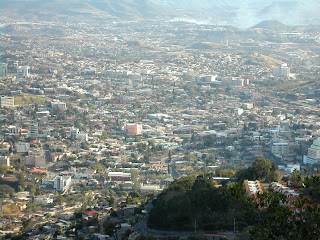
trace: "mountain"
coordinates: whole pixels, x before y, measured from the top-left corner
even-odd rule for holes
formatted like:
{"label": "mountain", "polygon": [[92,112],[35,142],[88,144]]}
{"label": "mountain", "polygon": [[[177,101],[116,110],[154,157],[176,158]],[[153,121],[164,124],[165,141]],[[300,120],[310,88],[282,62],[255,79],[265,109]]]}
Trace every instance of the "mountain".
{"label": "mountain", "polygon": [[276,31],[280,31],[289,30],[290,28],[290,27],[276,20],[267,20],[259,23],[252,27],[250,28],[253,29],[259,28],[262,29]]}
{"label": "mountain", "polygon": [[10,18],[15,18],[28,21],[40,20],[51,21],[73,21],[90,22],[115,20],[126,21],[152,19],[160,16],[169,19],[175,16],[171,14],[169,9],[157,5],[148,0],[80,0],[12,0],[9,1],[5,0],[0,0],[1,12],[0,12],[2,16]]}
{"label": "mountain", "polygon": [[73,21],[86,21],[101,22],[113,20],[120,21],[136,21],[148,19],[161,20],[184,21],[203,24],[220,24],[233,25],[246,28],[253,26],[262,21],[269,20],[276,20],[288,25],[305,24],[312,24],[320,22],[320,18],[317,11],[320,9],[320,1],[316,0],[219,0],[9,0],[0,0],[0,13],[4,18],[8,18],[20,20]]}

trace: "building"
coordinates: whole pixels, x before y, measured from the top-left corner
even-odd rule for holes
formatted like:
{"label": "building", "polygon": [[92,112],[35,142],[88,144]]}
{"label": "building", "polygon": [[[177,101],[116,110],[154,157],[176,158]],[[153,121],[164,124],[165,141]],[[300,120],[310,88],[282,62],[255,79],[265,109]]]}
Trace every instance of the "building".
{"label": "building", "polygon": [[113,181],[131,181],[131,173],[117,172],[109,172],[108,175],[111,179]]}
{"label": "building", "polygon": [[16,126],[10,126],[8,127],[9,135],[19,135],[20,133],[20,128]]}
{"label": "building", "polygon": [[287,143],[272,143],[271,146],[271,150],[272,154],[274,154],[276,156],[280,157],[287,156],[289,152],[289,144]]}
{"label": "building", "polygon": [[196,76],[194,79],[195,83],[200,84],[204,84],[211,83],[216,81],[217,75],[206,75],[204,76]]}
{"label": "building", "polygon": [[46,166],[45,156],[43,152],[29,152],[29,157],[28,155],[25,159],[25,165],[31,167],[41,168],[45,168]]}
{"label": "building", "polygon": [[19,141],[16,145],[16,152],[19,153],[28,153],[30,149],[30,143],[20,142]]}
{"label": "building", "polygon": [[259,180],[254,181],[250,181],[246,180],[245,179],[244,184],[246,191],[246,195],[249,197],[255,197],[257,193],[263,193],[263,189]]}
{"label": "building", "polygon": [[72,128],[70,132],[70,134],[72,139],[76,139],[77,135],[80,133],[79,129],[75,128]]}
{"label": "building", "polygon": [[2,96],[0,98],[0,107],[15,107],[14,102],[14,97]]}
{"label": "building", "polygon": [[221,83],[223,86],[234,87],[241,87],[249,85],[250,83],[249,79],[244,79],[239,77],[235,77],[229,78],[230,77],[226,77],[221,79]]}
{"label": "building", "polygon": [[66,103],[58,101],[53,101],[55,102],[51,102],[51,106],[53,110],[54,109],[64,110],[68,107],[66,107]]}
{"label": "building", "polygon": [[61,192],[65,191],[70,185],[71,183],[71,176],[66,176],[66,175],[64,176],[56,176],[54,179],[54,189],[55,189]]}
{"label": "building", "polygon": [[7,77],[8,70],[7,68],[7,64],[3,63],[0,63],[0,79],[6,79]]}
{"label": "building", "polygon": [[30,67],[28,66],[19,66],[17,70],[17,77],[20,78],[29,78],[30,76]]}
{"label": "building", "polygon": [[288,64],[284,63],[282,64],[281,64],[277,67],[273,69],[273,75],[277,77],[289,77],[290,75],[290,68],[286,65]]}
{"label": "building", "polygon": [[303,159],[303,163],[308,164],[316,164],[320,162],[320,136],[318,139],[314,141],[310,148],[308,150],[307,156],[304,156]]}
{"label": "building", "polygon": [[133,135],[141,135],[142,133],[143,128],[142,124],[136,123],[127,123],[125,129],[126,134]]}
{"label": "building", "polygon": [[88,134],[86,133],[78,133],[76,136],[76,140],[83,141],[88,141]]}
{"label": "building", "polygon": [[37,138],[38,136],[38,123],[36,122],[32,122],[31,124],[30,122],[29,129],[29,137],[32,138]]}
{"label": "building", "polygon": [[6,156],[0,156],[0,166],[3,165],[10,166],[10,158]]}

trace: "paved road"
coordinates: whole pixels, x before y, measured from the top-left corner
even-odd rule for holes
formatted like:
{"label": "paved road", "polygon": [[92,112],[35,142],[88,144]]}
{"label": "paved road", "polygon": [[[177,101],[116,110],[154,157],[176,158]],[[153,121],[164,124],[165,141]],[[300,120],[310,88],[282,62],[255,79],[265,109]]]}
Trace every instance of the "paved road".
{"label": "paved road", "polygon": [[174,178],[180,178],[180,174],[176,169],[173,164],[170,164],[171,170],[171,176]]}

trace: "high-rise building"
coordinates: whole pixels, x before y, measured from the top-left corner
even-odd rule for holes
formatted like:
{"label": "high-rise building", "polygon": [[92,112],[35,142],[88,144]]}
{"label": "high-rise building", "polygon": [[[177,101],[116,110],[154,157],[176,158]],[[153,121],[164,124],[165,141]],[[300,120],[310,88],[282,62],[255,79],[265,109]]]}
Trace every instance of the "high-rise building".
{"label": "high-rise building", "polygon": [[30,67],[28,66],[19,66],[17,70],[17,77],[20,78],[26,78],[30,77]]}
{"label": "high-rise building", "polygon": [[56,176],[54,179],[54,189],[55,189],[62,192],[71,184],[71,176]]}
{"label": "high-rise building", "polygon": [[70,132],[71,136],[72,139],[76,139],[77,135],[81,132],[78,131],[80,130],[76,128],[72,128]]}
{"label": "high-rise building", "polygon": [[14,97],[5,96],[1,96],[0,99],[0,107],[15,107],[14,102]]}
{"label": "high-rise building", "polygon": [[29,129],[29,134],[30,138],[37,138],[38,136],[38,123],[36,122],[32,122],[31,124],[30,122]]}
{"label": "high-rise building", "polygon": [[273,69],[273,75],[277,77],[289,77],[290,75],[290,68],[286,65],[288,64],[284,63],[282,64],[281,64],[277,67]]}
{"label": "high-rise building", "polygon": [[0,63],[0,79],[4,79],[7,78],[8,69],[7,68],[7,64],[3,63]]}
{"label": "high-rise building", "polygon": [[7,156],[0,156],[0,166],[3,165],[10,166],[10,158]]}
{"label": "high-rise building", "polygon": [[271,150],[272,154],[274,154],[275,156],[284,157],[282,156],[287,156],[289,152],[289,144],[285,142],[278,142],[276,143],[272,143],[271,146]]}
{"label": "high-rise building", "polygon": [[303,159],[303,163],[308,164],[316,164],[320,162],[320,136],[318,139],[314,141],[310,148],[308,150],[307,156],[304,156]]}

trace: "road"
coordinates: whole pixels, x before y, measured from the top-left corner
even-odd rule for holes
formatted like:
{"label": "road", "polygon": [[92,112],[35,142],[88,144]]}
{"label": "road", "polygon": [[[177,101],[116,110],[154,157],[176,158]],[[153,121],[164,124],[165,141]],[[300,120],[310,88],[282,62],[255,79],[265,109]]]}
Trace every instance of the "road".
{"label": "road", "polygon": [[171,172],[171,176],[174,178],[180,178],[180,174],[176,169],[173,164],[170,164]]}
{"label": "road", "polygon": [[145,208],[146,214],[141,221],[136,224],[133,228],[134,231],[138,233],[141,233],[146,234],[148,232],[147,225],[148,216],[154,206],[153,207],[152,201],[149,201]]}

